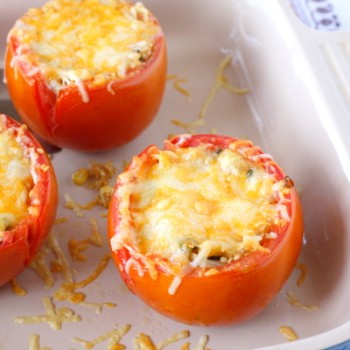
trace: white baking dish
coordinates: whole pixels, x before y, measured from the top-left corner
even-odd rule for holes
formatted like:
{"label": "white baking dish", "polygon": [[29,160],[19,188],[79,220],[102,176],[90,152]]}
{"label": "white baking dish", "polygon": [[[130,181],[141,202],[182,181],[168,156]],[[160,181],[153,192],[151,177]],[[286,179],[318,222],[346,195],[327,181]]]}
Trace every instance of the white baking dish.
{"label": "white baking dish", "polygon": [[[88,166],[90,160],[103,161],[112,160],[120,172],[125,161],[151,143],[161,144],[168,134],[186,131],[172,123],[173,119],[184,121],[195,120],[214,82],[217,67],[227,54],[233,55],[232,65],[224,72],[232,85],[250,89],[247,95],[233,94],[223,89],[217,93],[207,109],[204,126],[195,128],[195,132],[215,132],[251,139],[274,157],[293,179],[301,193],[305,222],[305,239],[300,261],[306,265],[308,273],[303,284],[298,288],[296,281],[300,272],[296,269],[283,290],[266,310],[254,320],[240,326],[212,327],[191,327],[168,320],[149,309],[127,291],[111,263],[98,279],[83,290],[87,295],[87,301],[117,303],[116,308],[104,307],[100,314],[88,307],[55,301],[56,308],[66,306],[82,317],[80,323],[63,323],[61,331],[55,331],[46,323],[24,325],[14,322],[14,317],[44,314],[43,297],[52,295],[62,280],[57,274],[55,286],[46,290],[42,282],[29,268],[17,280],[29,291],[25,297],[14,296],[9,285],[0,289],[1,310],[0,315],[0,349],[28,348],[30,335],[40,334],[40,346],[55,349],[80,349],[84,346],[71,341],[75,336],[90,341],[115,328],[128,324],[133,326],[120,342],[132,350],[132,340],[141,332],[149,335],[157,343],[182,330],[190,330],[190,338],[172,344],[166,349],[179,349],[185,341],[191,341],[191,349],[195,349],[203,335],[209,335],[208,347],[213,350],[232,349],[322,349],[344,343],[350,339],[350,223],[349,219],[350,197],[350,70],[350,32],[318,32],[303,25],[295,15],[286,0],[178,0],[174,1],[146,0],[145,4],[153,11],[160,21],[167,36],[169,55],[169,72],[189,96],[174,87],[173,80],[169,79],[163,105],[155,121],[138,139],[121,149],[97,154],[88,154],[64,150],[52,156],[58,177],[61,191],[58,217],[68,217],[68,221],[55,227],[54,231],[68,258],[66,243],[70,238],[85,239],[90,232],[89,219],[97,217],[101,233],[105,234],[105,220],[98,209],[84,212],[85,217],[79,217],[64,207],[64,194],[68,193],[82,204],[94,197],[91,191],[76,187],[70,180],[71,173],[78,168]],[[0,0],[1,57],[3,57],[6,33],[16,18],[30,6],[40,5],[44,1]],[[106,244],[101,248],[93,247],[88,250],[89,260],[85,263],[70,263],[76,271],[76,280],[81,281],[91,273],[107,250]],[[286,292],[293,292],[303,304],[319,306],[317,310],[306,311],[287,302]],[[14,113],[7,99],[6,90],[1,85],[0,100],[0,112]],[[290,326],[298,335],[298,340],[289,343],[279,330],[282,325]],[[107,349],[107,340],[96,345],[93,349]],[[348,343],[341,346],[337,349],[350,349]]]}

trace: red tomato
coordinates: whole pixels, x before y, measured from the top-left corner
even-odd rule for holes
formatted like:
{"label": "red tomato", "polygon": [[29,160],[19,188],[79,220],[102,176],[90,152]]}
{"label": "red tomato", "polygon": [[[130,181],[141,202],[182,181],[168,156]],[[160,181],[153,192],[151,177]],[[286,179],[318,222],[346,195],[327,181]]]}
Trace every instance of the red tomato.
{"label": "red tomato", "polygon": [[[34,63],[23,59],[23,53],[27,50],[11,32],[8,38],[5,63],[5,76],[10,96],[16,109],[23,120],[32,130],[45,140],[58,147],[89,151],[109,149],[123,145],[129,142],[139,135],[154,119],[159,109],[162,100],[166,79],[167,59],[165,39],[160,29],[159,30],[151,56],[139,66],[130,69],[124,78],[118,78],[99,83],[90,84],[89,80],[80,82],[86,94],[84,101],[81,89],[78,84],[72,83],[56,92],[50,88],[44,76]],[[159,25],[155,18],[154,23]]]}
{"label": "red tomato", "polygon": [[0,287],[18,275],[31,261],[38,251],[49,232],[53,224],[56,213],[58,197],[57,184],[54,170],[47,155],[40,145],[24,125],[20,126],[17,122],[6,116],[0,114],[0,134],[7,130],[11,130],[16,137],[16,141],[23,150],[23,156],[30,159],[31,174],[33,182],[33,186],[29,191],[28,213],[19,223],[1,233],[2,239],[0,239]]}
{"label": "red tomato", "polygon": [[[257,251],[244,254],[237,260],[232,260],[215,268],[215,274],[207,267],[189,267],[181,276],[175,293],[170,294],[169,289],[176,277],[171,268],[166,270],[162,262],[163,256],[158,259],[157,254],[142,253],[135,248],[134,240],[121,225],[124,213],[132,210],[132,197],[139,194],[132,193],[124,198],[116,192],[124,186],[131,185],[137,178],[118,178],[109,209],[108,230],[113,258],[122,278],[130,290],[151,307],[162,314],[175,320],[190,324],[206,325],[236,323],[246,321],[260,313],[280,290],[290,274],[295,264],[301,248],[303,231],[301,204],[291,181],[275,163],[257,147],[246,141],[242,141],[226,136],[206,135],[178,136],[165,143],[165,150],[186,149],[205,145],[221,151],[233,145],[255,158],[262,167],[278,181],[287,181],[289,188],[284,198],[290,221],[275,229],[278,234],[274,239],[263,239],[260,244],[270,251]],[[136,166],[142,173],[146,172],[154,161],[153,155],[159,152],[159,148],[149,147],[135,157],[126,172],[130,172]],[[124,235],[123,242],[118,248],[113,248],[112,240]],[[134,228],[138,226],[128,215],[126,223]]]}

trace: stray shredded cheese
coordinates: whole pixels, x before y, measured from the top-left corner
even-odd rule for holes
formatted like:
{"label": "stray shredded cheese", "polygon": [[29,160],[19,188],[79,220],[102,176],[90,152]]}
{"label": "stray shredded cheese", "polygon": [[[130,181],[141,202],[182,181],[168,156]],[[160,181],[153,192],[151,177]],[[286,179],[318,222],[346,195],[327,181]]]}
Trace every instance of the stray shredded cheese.
{"label": "stray shredded cheese", "polygon": [[54,270],[54,272],[59,272],[62,276],[66,284],[67,283],[73,283],[74,279],[73,273],[71,268],[70,267],[68,260],[63,251],[56,237],[52,234],[50,234],[47,240],[47,241],[46,245],[54,255],[55,256],[55,260],[51,262],[51,270]]}
{"label": "stray shredded cheese", "polygon": [[90,161],[90,167],[86,168],[81,168],[72,173],[72,178],[73,182],[78,186],[84,186],[91,189],[99,189],[103,187],[108,185],[110,181],[114,176],[116,172],[116,169],[112,163],[113,162],[108,162],[102,163],[94,161]]}
{"label": "stray shredded cheese", "polygon": [[[149,335],[143,333],[139,333],[133,340],[133,344],[134,350],[162,350],[168,346],[175,343],[185,339],[190,336],[190,332],[187,330],[182,330],[155,345],[153,341]],[[208,335],[203,335],[199,340],[198,344],[192,350],[210,350],[206,346],[209,341]],[[190,342],[186,342],[181,346],[181,350],[190,350]]]}
{"label": "stray shredded cheese", "polygon": [[157,350],[150,336],[143,333],[139,333],[136,338],[133,339],[133,346],[135,350]]}
{"label": "stray shredded cheese", "polygon": [[91,160],[89,168],[81,168],[72,173],[72,180],[75,185],[97,190],[97,195],[95,199],[84,204],[81,204],[74,200],[71,195],[67,194],[64,195],[65,199],[65,207],[71,210],[79,217],[84,217],[83,210],[90,210],[97,206],[108,209],[113,192],[113,188],[109,184],[110,180],[115,176],[116,169],[111,162],[99,163]]}
{"label": "stray shredded cheese", "polygon": [[90,222],[92,230],[91,234],[87,239],[81,240],[71,239],[68,244],[69,250],[70,253],[74,261],[86,261],[86,257],[82,252],[86,250],[90,244],[100,247],[104,246],[103,245],[103,241],[102,236],[98,230],[98,224],[96,219],[92,218],[91,217]]}
{"label": "stray shredded cheese", "polygon": [[19,296],[23,296],[28,294],[27,290],[25,289],[21,286],[16,278],[14,278],[14,279],[10,281],[11,287],[12,290],[15,295]]}
{"label": "stray shredded cheese", "polygon": [[59,330],[62,328],[62,324],[66,322],[81,322],[81,317],[75,314],[73,310],[65,307],[60,308],[56,308],[55,304],[53,302],[52,298],[46,296],[43,300],[43,304],[45,308],[47,314],[32,316],[19,316],[15,318],[15,323],[25,324],[29,324],[48,323],[51,328],[55,330]]}
{"label": "stray shredded cheese", "polygon": [[[81,282],[76,282],[67,258],[64,253],[56,237],[51,232],[46,242],[37,255],[30,266],[33,270],[37,272],[40,278],[44,281],[46,288],[50,288],[53,287],[55,281],[52,272],[57,272],[61,274],[63,278],[63,282],[58,289],[54,293],[54,298],[57,300],[65,300],[74,303],[79,303],[80,305],[95,309],[96,313],[101,313],[103,307],[108,307],[112,308],[116,306],[115,303],[108,302],[96,303],[85,301],[86,297],[85,293],[75,291],[84,287],[91,283],[100,275],[107,265],[110,259],[109,253],[105,255],[91,275]],[[91,219],[92,233],[88,239],[94,246],[100,246],[102,238],[97,230],[97,222],[95,219]],[[51,267],[49,268],[46,260],[50,251],[54,254],[54,259],[51,263]]]}
{"label": "stray shredded cheese", "polygon": [[188,330],[184,330],[177,333],[161,342],[157,344],[156,348],[157,350],[161,350],[165,348],[167,346],[181,340],[189,337],[190,336],[190,332]]}
{"label": "stray shredded cheese", "polygon": [[314,311],[319,309],[319,306],[317,305],[305,305],[298,300],[292,292],[288,292],[286,293],[287,297],[287,300],[290,304],[294,306],[302,309],[306,311]]}
{"label": "stray shredded cheese", "polygon": [[103,308],[106,307],[111,308],[115,308],[117,305],[115,303],[109,302],[102,302],[96,303],[98,302],[91,302],[83,301],[78,304],[92,309],[98,314],[102,313]]}
{"label": "stray shredded cheese", "polygon": [[29,267],[38,274],[38,275],[44,282],[46,289],[51,288],[54,284],[54,279],[51,271],[46,262],[46,258],[49,252],[49,250],[47,245],[46,242],[36,255],[30,264]]}
{"label": "stray shredded cheese", "polygon": [[40,344],[40,336],[37,334],[33,334],[30,336],[29,343],[29,350],[52,350],[52,348],[48,347],[41,347]]}
{"label": "stray shredded cheese", "polygon": [[189,91],[181,86],[181,84],[186,83],[188,80],[185,78],[178,77],[177,75],[169,75],[167,78],[167,80],[171,80],[173,82],[173,86],[175,89],[175,90],[179,92],[185,96],[189,98],[190,96],[190,95]]}
{"label": "stray shredded cheese", "polygon": [[104,334],[91,341],[84,340],[80,338],[77,337],[73,338],[73,341],[79,343],[85,347],[87,349],[91,349],[95,347],[97,345],[109,339],[108,348],[106,349],[111,350],[123,349],[125,348],[120,342],[124,336],[128,333],[131,328],[131,325],[127,324],[117,329],[115,329]]}
{"label": "stray shredded cheese", "polygon": [[37,156],[36,150],[33,147],[30,151],[26,143],[26,137],[24,134],[25,127],[20,127],[16,128],[7,126],[5,116],[0,113],[0,245],[12,242],[13,237],[10,230],[14,227],[30,213],[34,213],[36,207],[31,205],[34,200],[31,195],[36,176],[34,173],[35,163],[31,157]]}
{"label": "stray shredded cheese", "polygon": [[288,341],[294,341],[298,339],[298,337],[294,330],[289,326],[281,326],[279,329],[282,335],[284,335]]}
{"label": "stray shredded cheese", "polygon": [[79,282],[73,282],[75,281],[68,282],[64,282],[60,287],[54,294],[55,299],[60,300],[65,300],[69,301],[73,303],[80,303],[85,300],[86,296],[84,293],[80,293],[76,292],[76,289],[84,288],[98,278],[103,271],[106,267],[110,259],[110,255],[106,254],[101,260],[99,264],[96,269],[92,272],[90,276]]}
{"label": "stray shredded cheese", "polygon": [[54,222],[55,225],[57,225],[65,223],[69,220],[68,219],[67,217],[63,217],[61,218],[56,218]]}
{"label": "stray shredded cheese", "polygon": [[225,89],[231,93],[238,94],[246,94],[250,91],[244,88],[239,88],[235,87],[230,84],[228,79],[225,75],[225,71],[227,67],[231,64],[232,59],[232,55],[227,55],[220,63],[217,69],[214,83],[210,90],[201,107],[197,117],[193,122],[186,123],[179,120],[172,120],[173,124],[184,129],[187,133],[195,133],[196,128],[204,125],[208,109],[220,89]]}
{"label": "stray shredded cheese", "polygon": [[[64,194],[65,202],[64,207],[71,210],[79,217],[84,217],[84,213],[82,212],[83,206],[78,203],[68,194]],[[94,206],[92,206],[88,209],[90,209]]]}
{"label": "stray shredded cheese", "polygon": [[298,279],[297,280],[297,286],[301,286],[303,283],[307,275],[307,266],[305,264],[301,263],[297,263],[296,266],[296,268],[300,270],[300,275]]}
{"label": "stray shredded cheese", "polygon": [[207,345],[209,341],[209,337],[208,335],[204,335],[200,337],[198,345],[193,349],[196,350],[210,350],[208,349],[207,349],[206,345]]}
{"label": "stray shredded cheese", "polygon": [[181,347],[180,350],[190,350],[190,344],[191,346],[190,342],[188,342],[184,343]]}

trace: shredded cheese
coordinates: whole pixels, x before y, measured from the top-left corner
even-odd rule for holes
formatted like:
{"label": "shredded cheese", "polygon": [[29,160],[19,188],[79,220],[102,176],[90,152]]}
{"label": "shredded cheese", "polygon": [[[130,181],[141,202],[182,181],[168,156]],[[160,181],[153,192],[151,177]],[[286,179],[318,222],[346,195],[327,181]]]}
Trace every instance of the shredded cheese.
{"label": "shredded cheese", "polygon": [[306,311],[314,311],[319,309],[319,306],[317,305],[306,305],[299,301],[295,295],[291,292],[287,292],[286,295],[287,296],[287,300],[290,304],[294,306],[302,309]]}
{"label": "shredded cheese", "polygon": [[300,275],[298,279],[297,280],[297,286],[301,286],[304,282],[305,279],[307,275],[307,266],[303,263],[297,263],[295,267],[300,270]]}
{"label": "shredded cheese", "polygon": [[62,249],[57,238],[54,234],[50,234],[47,240],[46,245],[53,254],[55,258],[51,263],[51,271],[55,272],[59,272],[63,278],[65,283],[74,283],[74,276],[71,268],[67,258]]}
{"label": "shredded cheese", "polygon": [[29,205],[30,199],[30,192],[34,184],[33,176],[31,171],[32,167],[31,159],[25,152],[23,144],[20,141],[18,134],[21,130],[17,131],[15,129],[5,126],[5,121],[0,113],[1,120],[0,121],[0,245],[12,239],[11,235],[4,232],[10,230],[29,214],[30,210],[34,210],[34,208],[30,209]]}
{"label": "shredded cheese", "polygon": [[[144,157],[135,157],[129,169],[119,176],[116,196],[119,206],[120,219],[116,228],[116,234],[111,240],[112,249],[116,250],[123,247],[129,250],[130,258],[125,267],[127,271],[132,266],[141,271],[141,266],[146,266],[153,278],[157,279],[157,263],[175,276],[169,288],[169,294],[174,294],[181,283],[181,274],[193,267],[207,268],[204,273],[214,274],[216,266],[222,266],[245,255],[257,251],[270,253],[261,243],[265,240],[273,240],[278,238],[278,230],[290,221],[287,206],[291,183],[287,190],[285,179],[277,180],[276,174],[268,172],[257,157],[261,152],[250,143],[238,141],[226,149],[215,148],[204,145],[186,148],[177,147],[173,149],[161,150],[154,146],[150,149],[145,167]],[[268,156],[266,162],[272,160]]]}
{"label": "shredded cheese", "polygon": [[83,240],[71,239],[68,244],[70,254],[75,261],[86,261],[86,257],[82,252],[86,250],[90,244],[100,247],[104,246],[103,245],[103,240],[101,235],[99,231],[98,230],[98,224],[96,219],[92,218],[90,220],[91,227],[92,229],[91,234],[88,238]]}
{"label": "shredded cheese", "polygon": [[[65,201],[64,206],[68,209],[72,210],[78,217],[84,217],[84,214],[82,210],[83,210],[84,206],[75,201],[72,197],[72,196],[66,193],[64,195]],[[89,209],[92,209],[93,205],[91,205],[90,204]]]}
{"label": "shredded cheese", "polygon": [[86,295],[81,292],[76,292],[77,289],[84,288],[98,278],[103,271],[106,267],[110,259],[110,255],[106,254],[101,260],[99,264],[95,270],[88,277],[83,280],[79,282],[72,281],[68,282],[64,282],[60,287],[54,294],[55,300],[65,300],[69,301],[73,303],[80,303],[85,301]]}
{"label": "shredded cheese", "polygon": [[30,336],[29,345],[29,350],[52,350],[52,348],[46,347],[41,347],[40,344],[40,336],[37,334],[33,334]]}
{"label": "shredded cheese", "polygon": [[71,210],[79,217],[85,217],[83,210],[90,210],[97,206],[108,209],[111,198],[112,197],[113,189],[109,184],[110,181],[114,176],[117,170],[111,162],[100,163],[91,160],[89,168],[80,168],[73,172],[72,177],[73,183],[78,186],[83,186],[89,189],[98,190],[95,199],[84,204],[81,204],[74,200],[70,194],[64,194],[65,200],[65,207]]}
{"label": "shredded cheese", "polygon": [[124,336],[128,333],[131,328],[131,325],[127,324],[117,329],[115,329],[104,334],[91,341],[84,340],[80,338],[77,337],[73,338],[73,341],[79,343],[85,347],[87,349],[91,349],[95,347],[97,345],[104,342],[104,341],[109,340],[108,346],[107,348],[108,350],[112,350],[125,349],[125,348],[120,342]]}
{"label": "shredded cheese", "polygon": [[294,341],[298,339],[298,337],[294,330],[289,326],[281,326],[279,329],[282,335],[284,335],[288,341]]}
{"label": "shredded cheese", "polygon": [[169,75],[168,77],[167,75],[167,80],[171,81],[173,82],[173,86],[175,89],[175,90],[179,92],[188,98],[190,97],[190,92],[182,86],[182,84],[187,82],[188,80],[185,78],[178,77],[177,75]]}
{"label": "shredded cheese", "polygon": [[73,172],[72,177],[73,182],[78,186],[84,186],[91,189],[100,189],[108,185],[110,181],[114,176],[116,172],[116,168],[114,166],[111,162],[100,163],[95,161],[90,161],[90,167],[86,168],[80,168]]}
{"label": "shredded cheese", "polygon": [[[197,117],[194,121],[190,122],[185,122],[176,119],[172,120],[173,124],[184,129],[188,133],[195,133],[196,128],[204,125],[208,109],[217,94],[219,90],[224,89],[231,93],[238,94],[247,94],[249,90],[242,88],[238,88],[230,84],[229,80],[225,75],[225,71],[231,63],[232,59],[232,55],[227,55],[220,63],[217,69],[215,79],[213,84],[209,92],[201,106]],[[175,79],[174,82],[175,88],[180,91],[186,95],[188,95],[188,92],[182,88],[179,84],[186,81],[182,79]],[[174,80],[173,76],[170,77]]]}
{"label": "shredded cheese", "polygon": [[150,336],[143,333],[139,333],[136,338],[133,339],[133,346],[135,350],[157,350]]}
{"label": "shredded cheese", "polygon": [[205,346],[208,344],[209,340],[209,336],[208,335],[204,335],[200,337],[198,344],[194,349],[195,350],[210,350]]}
{"label": "shredded cheese", "polygon": [[64,307],[60,308],[56,308],[55,304],[53,302],[52,298],[46,296],[43,300],[43,304],[45,308],[46,313],[42,315],[30,316],[19,316],[15,318],[15,323],[25,324],[29,324],[48,323],[51,328],[55,330],[59,330],[62,328],[62,324],[66,322],[80,322],[82,318],[78,315],[76,315],[74,311],[68,308]]}
{"label": "shredded cheese", "polygon": [[91,302],[83,301],[79,303],[79,305],[93,309],[97,314],[98,314],[102,313],[103,309],[103,308],[107,307],[108,308],[115,308],[117,305],[115,303],[111,302]]}
{"label": "shredded cheese", "polygon": [[34,258],[30,264],[30,268],[35,271],[44,282],[46,288],[51,288],[54,284],[54,279],[51,271],[46,262],[46,258],[49,252],[49,248],[45,244],[39,251]]}
{"label": "shredded cheese", "polygon": [[[169,337],[155,345],[155,344],[151,337],[147,334],[140,332],[133,340],[133,346],[134,350],[163,350],[168,346],[185,339],[190,337],[190,332],[187,330],[182,330]],[[199,340],[198,344],[192,350],[210,350],[205,346],[209,343],[209,338],[207,335],[203,335]],[[181,346],[181,350],[189,350],[191,343],[187,342]]]}
{"label": "shredded cheese", "polygon": [[20,19],[16,23],[9,34],[9,38],[14,37],[17,44],[15,55],[11,64],[15,67],[22,64],[29,66],[33,76],[39,72],[46,78],[49,88],[57,93],[62,89],[68,86],[77,86],[83,102],[89,102],[89,98],[86,88],[86,84],[93,85],[109,84],[107,90],[114,93],[111,81],[123,78],[131,71],[135,71],[151,58],[156,39],[161,33],[160,27],[144,6],[140,3],[133,4],[122,0],[105,1],[97,0],[72,1],[68,0],[51,0],[39,8],[32,8]]}
{"label": "shredded cheese", "polygon": [[[50,234],[46,242],[32,262],[30,266],[33,270],[37,272],[39,276],[44,282],[46,288],[52,288],[55,281],[53,273],[59,273],[63,276],[63,281],[58,289],[53,294],[54,299],[62,301],[64,300],[74,303],[78,303],[82,306],[93,308],[97,313],[101,313],[104,306],[105,307],[114,308],[117,304],[110,302],[104,302],[96,303],[86,301],[86,294],[82,292],[78,292],[77,289],[84,288],[95,280],[103,271],[106,267],[110,259],[109,253],[101,258],[101,260],[95,270],[86,278],[80,282],[76,282],[74,274],[66,256],[54,234],[50,233]],[[102,242],[102,238],[97,230],[97,222],[95,219],[91,219],[92,232],[86,241],[95,246],[101,247]],[[49,253],[53,253],[54,259],[50,261],[50,266],[49,268],[47,260]]]}
{"label": "shredded cheese", "polygon": [[22,296],[27,295],[27,290],[22,287],[17,280],[18,279],[14,279],[10,281],[11,287],[12,290],[15,295]]}
{"label": "shredded cheese", "polygon": [[174,343],[189,337],[190,336],[190,332],[187,330],[183,330],[164,340],[157,344],[156,348],[157,350],[161,350],[165,348],[167,346]]}

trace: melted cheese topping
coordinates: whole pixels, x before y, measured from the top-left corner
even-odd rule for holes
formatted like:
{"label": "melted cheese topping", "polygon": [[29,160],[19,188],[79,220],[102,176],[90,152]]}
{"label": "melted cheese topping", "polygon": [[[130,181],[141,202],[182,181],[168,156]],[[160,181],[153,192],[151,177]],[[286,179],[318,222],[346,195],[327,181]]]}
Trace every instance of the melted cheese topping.
{"label": "melted cheese topping", "polygon": [[33,185],[33,180],[30,171],[30,159],[24,156],[23,152],[23,148],[17,141],[12,129],[8,129],[0,132],[0,244],[2,240],[5,231],[12,228],[28,214],[29,193]]}
{"label": "melted cheese topping", "polygon": [[[148,11],[141,3],[132,4],[122,0],[52,0],[40,8],[31,9],[18,21],[8,36],[14,36],[19,43],[14,60],[29,62],[43,73],[53,90],[57,91],[66,86],[74,84],[81,88],[83,100],[87,100],[82,81],[89,81],[97,84],[124,77],[130,69],[140,66],[151,56],[156,37],[160,32],[160,28]],[[34,68],[33,74],[37,73]]]}
{"label": "melted cheese topping", "polygon": [[[117,233],[111,240],[112,249],[117,250],[123,246],[130,247],[134,257],[159,256],[171,262],[172,269],[180,268],[178,272],[185,271],[187,266],[198,267],[208,267],[236,260],[248,253],[269,250],[260,244],[265,239],[275,239],[279,235],[273,230],[279,225],[283,225],[288,221],[287,208],[282,205],[279,199],[280,194],[276,194],[276,188],[283,187],[276,179],[276,175],[266,171],[259,161],[253,161],[253,157],[248,158],[231,147],[226,149],[214,149],[204,145],[196,147],[165,150],[158,150],[155,146],[149,159],[144,163],[143,157],[135,157],[129,170],[122,174],[118,180],[119,187],[115,194],[118,199],[121,219],[117,228]],[[181,282],[180,277],[174,280],[174,285],[169,289],[176,289]],[[127,265],[139,267],[136,259],[131,258]],[[211,269],[207,273],[215,273]]]}

